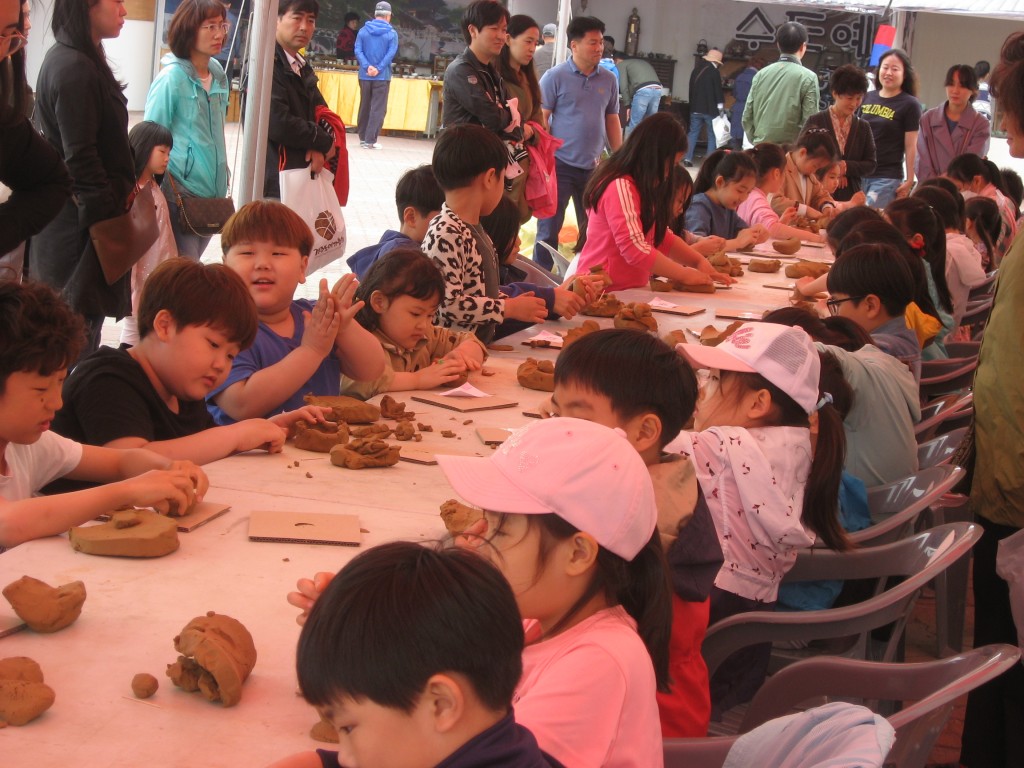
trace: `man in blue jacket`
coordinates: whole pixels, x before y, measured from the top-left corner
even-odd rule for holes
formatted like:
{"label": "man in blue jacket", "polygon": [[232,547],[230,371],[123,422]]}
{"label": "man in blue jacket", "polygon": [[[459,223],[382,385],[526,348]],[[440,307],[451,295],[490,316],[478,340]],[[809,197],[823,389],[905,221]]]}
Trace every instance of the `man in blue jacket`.
{"label": "man in blue jacket", "polygon": [[392,9],[390,3],[381,0],[375,6],[375,18],[369,21],[359,30],[355,45],[355,54],[359,64],[360,95],[361,100],[357,122],[361,148],[382,149],[383,145],[377,141],[385,117],[391,77],[391,63],[398,49],[398,37],[390,22]]}

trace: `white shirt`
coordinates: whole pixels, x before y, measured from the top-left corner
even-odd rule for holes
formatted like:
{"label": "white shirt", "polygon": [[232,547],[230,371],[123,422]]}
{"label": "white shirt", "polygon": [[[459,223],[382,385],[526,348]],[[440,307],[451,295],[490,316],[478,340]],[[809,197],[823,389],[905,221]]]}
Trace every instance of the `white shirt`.
{"label": "white shirt", "polygon": [[19,501],[32,497],[40,488],[72,471],[80,463],[83,450],[82,445],[50,431],[45,431],[36,443],[26,444],[9,443],[6,449],[7,474],[0,475],[0,497],[8,501]]}

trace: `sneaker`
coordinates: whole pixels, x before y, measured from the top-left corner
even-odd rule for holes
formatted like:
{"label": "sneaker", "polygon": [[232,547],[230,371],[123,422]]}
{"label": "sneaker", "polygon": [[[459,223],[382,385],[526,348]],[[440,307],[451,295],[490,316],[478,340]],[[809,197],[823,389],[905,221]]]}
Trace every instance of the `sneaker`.
{"label": "sneaker", "polygon": [[364,149],[368,148],[372,148],[372,145],[367,142],[363,141],[360,141],[360,148],[364,148]]}
{"label": "sneaker", "polygon": [[380,150],[384,149],[384,145],[378,142],[377,142],[375,143],[369,144],[369,143],[366,145],[370,148]]}

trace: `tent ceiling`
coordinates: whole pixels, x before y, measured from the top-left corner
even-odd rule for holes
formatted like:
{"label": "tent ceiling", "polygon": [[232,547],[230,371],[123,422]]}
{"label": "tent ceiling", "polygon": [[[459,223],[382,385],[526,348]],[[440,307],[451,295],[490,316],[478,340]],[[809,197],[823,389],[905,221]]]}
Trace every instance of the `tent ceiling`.
{"label": "tent ceiling", "polygon": [[[921,11],[937,13],[967,14],[978,17],[1003,18],[1024,20],[1024,0],[892,0],[891,9],[895,11]],[[746,2],[811,7],[844,11],[881,14],[890,4],[884,0],[740,0]]]}

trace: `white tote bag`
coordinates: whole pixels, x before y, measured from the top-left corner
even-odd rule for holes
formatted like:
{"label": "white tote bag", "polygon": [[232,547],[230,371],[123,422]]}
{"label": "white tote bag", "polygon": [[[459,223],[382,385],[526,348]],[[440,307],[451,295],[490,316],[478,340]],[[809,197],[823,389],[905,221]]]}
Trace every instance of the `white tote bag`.
{"label": "white tote bag", "polygon": [[340,204],[333,186],[333,174],[325,168],[311,179],[309,167],[281,171],[279,175],[281,201],[295,212],[308,224],[314,235],[314,242],[307,269],[308,275],[343,257],[345,253],[346,239],[346,227]]}
{"label": "white tote bag", "polygon": [[728,116],[723,113],[713,118],[712,123],[712,129],[714,133],[717,147],[721,148],[724,147],[728,148],[731,144],[731,124]]}

